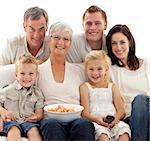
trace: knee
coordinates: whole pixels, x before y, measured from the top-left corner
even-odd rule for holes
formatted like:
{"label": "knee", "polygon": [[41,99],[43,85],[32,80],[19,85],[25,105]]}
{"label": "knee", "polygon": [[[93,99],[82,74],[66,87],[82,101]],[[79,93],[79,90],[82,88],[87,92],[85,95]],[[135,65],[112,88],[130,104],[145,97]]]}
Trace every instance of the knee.
{"label": "knee", "polygon": [[77,129],[86,130],[93,130],[94,132],[94,127],[93,123],[92,123],[89,121],[85,119],[81,118],[82,119],[79,119],[74,122],[74,126],[76,127],[76,126],[80,127]]}
{"label": "knee", "polygon": [[141,116],[141,115],[145,115],[149,110],[149,97],[144,95],[138,95],[138,97],[137,95],[132,103],[132,114],[135,114]]}
{"label": "knee", "polygon": [[46,128],[46,129],[53,128],[57,127],[59,124],[57,120],[48,118],[46,118],[42,120],[41,123],[41,129]]}
{"label": "knee", "polygon": [[12,126],[9,130],[9,132],[17,134],[21,134],[20,129],[16,126]]}
{"label": "knee", "polygon": [[137,95],[135,98],[135,100],[141,101],[142,98],[142,100],[145,99],[143,100],[148,99],[148,96],[146,95]]}
{"label": "knee", "polygon": [[29,133],[37,133],[38,132],[38,128],[36,127],[32,127],[29,131]]}
{"label": "knee", "polygon": [[149,101],[149,97],[145,95],[139,95],[135,97],[132,103],[132,106],[136,105],[137,106],[141,106]]}
{"label": "knee", "polygon": [[37,127],[32,127],[28,132],[27,134],[29,135],[33,135],[39,133],[39,131]]}
{"label": "knee", "polygon": [[87,140],[85,141],[89,140],[94,141],[95,139],[94,131],[94,127],[93,123],[92,123],[85,119],[81,118],[82,119],[76,119],[76,120],[72,122],[72,126],[70,132],[71,138],[75,140],[79,140],[80,137],[80,140]]}

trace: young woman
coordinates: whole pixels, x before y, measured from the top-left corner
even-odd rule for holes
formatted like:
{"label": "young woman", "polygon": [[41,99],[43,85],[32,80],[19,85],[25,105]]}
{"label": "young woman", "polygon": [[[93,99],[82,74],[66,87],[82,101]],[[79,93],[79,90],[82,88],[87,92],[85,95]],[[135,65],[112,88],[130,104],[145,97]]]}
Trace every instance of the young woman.
{"label": "young woman", "polygon": [[135,53],[136,47],[134,38],[129,28],[125,25],[115,25],[108,33],[107,37],[106,38],[106,42],[108,50],[108,55],[110,56],[112,63],[112,68],[111,77],[113,81],[114,82],[119,85],[123,93],[123,97],[125,101],[126,108],[126,115],[127,113],[126,119],[130,123],[132,136],[132,141],[146,141],[150,140],[150,121],[149,123],[150,117],[150,111],[149,113],[150,105],[150,63],[145,59],[138,58]]}

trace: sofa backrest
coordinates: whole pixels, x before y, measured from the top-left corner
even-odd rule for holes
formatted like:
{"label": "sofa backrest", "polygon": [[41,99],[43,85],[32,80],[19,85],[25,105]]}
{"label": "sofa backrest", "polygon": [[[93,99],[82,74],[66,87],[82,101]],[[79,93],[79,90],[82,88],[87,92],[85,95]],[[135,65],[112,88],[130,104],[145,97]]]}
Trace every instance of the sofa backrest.
{"label": "sofa backrest", "polygon": [[13,64],[9,65],[0,66],[0,88],[1,88],[11,83],[15,80],[15,65]]}

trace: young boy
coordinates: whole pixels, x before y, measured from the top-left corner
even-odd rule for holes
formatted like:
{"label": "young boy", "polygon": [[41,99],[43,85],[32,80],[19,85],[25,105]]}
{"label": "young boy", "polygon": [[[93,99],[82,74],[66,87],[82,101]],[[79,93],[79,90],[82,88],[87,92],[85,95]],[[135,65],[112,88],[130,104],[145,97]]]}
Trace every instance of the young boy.
{"label": "young boy", "polygon": [[20,57],[16,64],[16,80],[11,84],[4,88],[0,89],[0,116],[1,114],[0,121],[0,132],[6,133],[7,137],[7,141],[20,141],[21,139],[21,135],[23,135],[27,136],[29,141],[42,141],[41,137],[38,130],[38,126],[39,126],[37,122],[43,118],[44,97],[40,89],[36,86],[34,84],[38,76],[38,67],[37,62],[33,56],[29,54],[27,54]]}

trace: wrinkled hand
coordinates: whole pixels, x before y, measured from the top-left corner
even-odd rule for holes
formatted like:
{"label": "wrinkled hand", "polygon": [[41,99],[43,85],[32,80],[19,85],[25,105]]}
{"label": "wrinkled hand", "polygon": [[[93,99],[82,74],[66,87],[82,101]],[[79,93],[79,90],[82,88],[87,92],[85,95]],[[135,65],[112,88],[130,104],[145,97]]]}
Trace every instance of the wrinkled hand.
{"label": "wrinkled hand", "polygon": [[12,121],[10,120],[15,121],[16,121],[16,118],[13,112],[5,110],[2,114],[1,112],[1,117],[4,122],[7,121]]}
{"label": "wrinkled hand", "polygon": [[38,121],[38,117],[36,113],[31,113],[31,116],[30,116],[26,118],[25,119],[26,122],[37,122]]}

